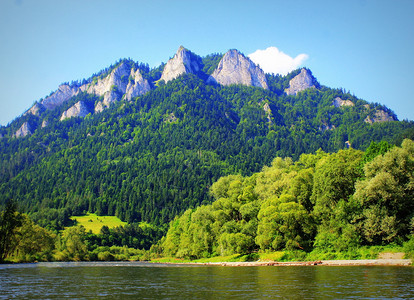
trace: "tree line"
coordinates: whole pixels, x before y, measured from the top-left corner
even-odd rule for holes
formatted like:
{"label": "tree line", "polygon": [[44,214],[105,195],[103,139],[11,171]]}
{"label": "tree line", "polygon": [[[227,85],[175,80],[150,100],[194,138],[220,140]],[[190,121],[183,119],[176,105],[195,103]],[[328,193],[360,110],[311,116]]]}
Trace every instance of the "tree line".
{"label": "tree line", "polygon": [[167,233],[161,242],[164,255],[182,258],[197,258],[251,253],[257,251],[296,251],[305,253],[316,252],[344,252],[364,246],[387,245],[392,244],[401,245],[408,240],[414,241],[414,141],[406,139],[400,147],[392,147],[386,142],[374,143],[364,152],[353,149],[343,150],[330,154],[320,150],[313,154],[304,154],[295,162],[290,158],[275,158],[270,166],[265,166],[261,171],[250,176],[232,175],[221,178],[211,186],[211,193],[215,200],[211,204],[188,210],[171,222]]}
{"label": "tree line", "polygon": [[135,223],[110,229],[104,225],[99,234],[88,233],[83,226],[72,226],[62,231],[54,232],[36,225],[26,214],[18,212],[16,204],[10,201],[0,214],[0,260],[28,261],[109,260],[147,260],[157,256],[170,256],[190,259],[273,251],[294,251],[296,258],[311,255],[316,258],[321,253],[342,253],[365,246],[404,245],[409,253],[414,254],[414,141],[405,139],[400,146],[392,146],[386,142],[374,143],[364,152],[353,149],[342,150],[330,154],[320,150],[312,154],[302,154],[298,160],[277,157],[260,171],[249,176],[231,175],[222,177],[212,184],[209,192],[215,201],[186,211],[169,223],[166,235],[163,228],[145,223]]}

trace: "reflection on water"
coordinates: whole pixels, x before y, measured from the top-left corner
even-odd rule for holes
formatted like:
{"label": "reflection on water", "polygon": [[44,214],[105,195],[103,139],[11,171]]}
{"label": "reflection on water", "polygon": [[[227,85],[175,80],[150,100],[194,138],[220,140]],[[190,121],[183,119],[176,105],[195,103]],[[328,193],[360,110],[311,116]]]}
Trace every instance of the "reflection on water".
{"label": "reflection on water", "polygon": [[34,299],[93,298],[123,299],[127,298],[152,299],[209,299],[232,298],[256,299],[289,298],[306,299],[319,298],[414,298],[414,267],[355,266],[343,267],[309,266],[291,267],[232,267],[154,264],[130,262],[113,262],[111,263],[50,263],[11,265],[0,265],[0,299],[17,298]]}

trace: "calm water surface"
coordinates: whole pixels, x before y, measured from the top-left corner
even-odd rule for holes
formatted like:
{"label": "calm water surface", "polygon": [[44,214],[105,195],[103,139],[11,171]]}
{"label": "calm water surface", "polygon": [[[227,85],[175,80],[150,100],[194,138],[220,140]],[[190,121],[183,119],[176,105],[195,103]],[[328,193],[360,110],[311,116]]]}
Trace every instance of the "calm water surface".
{"label": "calm water surface", "polygon": [[414,267],[355,266],[343,267],[310,266],[292,267],[232,267],[210,266],[175,266],[160,264],[118,262],[116,263],[52,263],[0,265],[0,299],[99,299],[103,298],[112,299],[223,299],[233,298],[242,299],[273,299],[277,298],[300,299],[335,299],[352,298],[359,299],[414,298]]}

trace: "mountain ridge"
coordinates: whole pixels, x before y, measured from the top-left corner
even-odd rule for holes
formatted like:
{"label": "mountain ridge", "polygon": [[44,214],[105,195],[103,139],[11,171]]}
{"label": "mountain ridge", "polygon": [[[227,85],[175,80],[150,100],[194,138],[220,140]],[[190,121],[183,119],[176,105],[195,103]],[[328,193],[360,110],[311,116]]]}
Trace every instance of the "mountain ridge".
{"label": "mountain ridge", "polygon": [[[316,83],[314,88],[306,88],[293,95],[285,94],[292,80],[303,71],[298,69],[285,76],[265,74],[268,89],[256,86],[239,84],[224,85],[206,82],[226,55],[214,54],[204,57],[194,58],[199,61],[199,72],[186,72],[167,82],[160,80],[166,64],[153,69],[130,60],[122,60],[86,80],[65,85],[80,92],[48,110],[39,102],[7,126],[0,129],[0,205],[13,198],[37,223],[57,229],[63,228],[71,216],[90,211],[102,215],[114,215],[130,223],[143,221],[160,225],[167,223],[186,209],[211,202],[209,187],[221,176],[238,173],[244,176],[259,171],[276,156],[297,159],[304,153],[313,153],[319,149],[330,152],[350,147],[363,150],[373,141],[385,140],[396,145],[402,138],[414,136],[414,122],[399,121],[390,109],[377,103],[369,103],[341,89],[333,89]],[[149,91],[127,100],[126,91],[135,84],[137,70],[150,87]],[[60,118],[80,102],[85,110],[82,117]],[[112,93],[116,99],[104,107],[105,93]],[[20,128],[28,134],[18,138],[13,136]],[[99,91],[94,89],[100,81],[103,88]],[[121,74],[110,80],[111,74]],[[113,85],[118,79],[120,87]],[[64,95],[66,87],[59,90]]]}
{"label": "mountain ridge", "polygon": [[[109,107],[112,103],[124,99],[130,101],[135,97],[142,95],[157,87],[159,81],[166,83],[186,73],[194,74],[211,84],[229,85],[238,84],[260,87],[264,89],[269,89],[265,74],[262,69],[236,49],[231,49],[223,55],[212,73],[208,75],[202,70],[204,66],[201,57],[188,50],[184,46],[180,46],[174,56],[164,65],[159,79],[153,78],[152,84],[142,74],[150,72],[136,63],[123,59],[114,65],[85,80],[80,83],[69,84],[65,83],[61,84],[55,92],[35,104],[24,113],[38,116],[45,110],[53,110],[80,93],[85,92],[103,97],[103,99],[96,102],[90,113],[98,113]],[[300,92],[310,88],[316,88],[320,86],[310,70],[301,68],[299,73],[289,81],[289,86],[282,91],[286,94],[294,96]],[[393,114],[379,112],[365,119],[368,124],[379,122],[395,121],[399,119]],[[14,137],[24,137],[31,134],[30,130],[25,134],[14,132]],[[69,114],[73,116],[84,117],[85,115]]]}

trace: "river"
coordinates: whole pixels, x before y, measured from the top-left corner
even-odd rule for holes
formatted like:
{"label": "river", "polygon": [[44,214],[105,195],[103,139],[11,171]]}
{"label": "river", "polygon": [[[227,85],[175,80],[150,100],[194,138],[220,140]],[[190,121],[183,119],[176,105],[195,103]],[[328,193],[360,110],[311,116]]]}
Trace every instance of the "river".
{"label": "river", "polygon": [[326,266],[282,266],[236,267],[179,265],[154,264],[135,262],[119,262],[97,263],[86,262],[76,263],[51,263],[0,265],[0,299],[130,299],[270,299],[280,298],[297,299],[335,299],[352,298],[359,299],[414,298],[414,267],[378,266],[342,266],[338,267]]}

